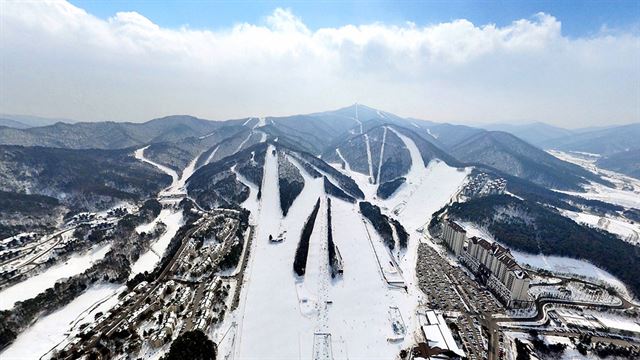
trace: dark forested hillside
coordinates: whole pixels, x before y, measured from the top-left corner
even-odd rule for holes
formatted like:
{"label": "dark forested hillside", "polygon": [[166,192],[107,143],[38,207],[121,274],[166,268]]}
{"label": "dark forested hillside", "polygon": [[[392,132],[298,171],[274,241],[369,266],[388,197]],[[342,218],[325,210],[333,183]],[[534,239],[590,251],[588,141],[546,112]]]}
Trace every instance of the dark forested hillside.
{"label": "dark forested hillside", "polygon": [[22,232],[31,231],[36,231],[54,227],[62,218],[67,209],[56,199],[51,197],[39,195],[30,195],[10,192],[0,191],[0,240]]}
{"label": "dark forested hillside", "polygon": [[132,149],[114,150],[80,150],[34,147],[10,146],[0,146],[0,190],[9,192],[45,195],[56,198],[65,204],[75,206],[77,210],[108,207],[118,200],[133,200],[154,196],[170,183],[170,177],[153,167],[134,158]]}

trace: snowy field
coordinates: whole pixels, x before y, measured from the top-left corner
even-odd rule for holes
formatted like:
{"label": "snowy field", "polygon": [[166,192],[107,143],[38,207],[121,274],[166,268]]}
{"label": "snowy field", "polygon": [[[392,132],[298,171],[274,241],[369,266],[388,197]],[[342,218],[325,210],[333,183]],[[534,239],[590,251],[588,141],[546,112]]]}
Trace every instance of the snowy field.
{"label": "snowy field", "polygon": [[[252,252],[239,309],[238,327],[235,352],[237,358],[269,358],[276,359],[299,358],[303,345],[309,355],[312,338],[313,320],[302,315],[299,305],[298,296],[292,265],[300,231],[316,200],[321,194],[321,181],[315,183],[306,182],[304,189],[290,209],[288,218],[283,219],[280,208],[277,167],[277,155],[272,155],[273,147],[270,146],[266,154],[264,176],[262,190],[261,209],[256,218],[257,224]],[[288,230],[287,236],[281,244],[271,244],[268,239],[269,235],[277,236],[284,227]]]}
{"label": "snowy field", "polygon": [[[156,265],[161,259],[168,245],[179,229],[183,224],[183,215],[182,211],[176,211],[172,209],[163,209],[155,220],[150,223],[154,224],[161,220],[166,226],[166,231],[155,241],[151,245],[150,249],[143,253],[132,266],[131,271],[130,278],[132,278],[139,273],[147,271],[152,271]],[[145,229],[146,229],[147,224],[141,226]],[[136,230],[140,230],[139,226]]]}
{"label": "snowy field", "polygon": [[73,326],[77,331],[77,326],[82,323],[91,322],[95,313],[108,309],[114,305],[117,300],[115,294],[119,293],[120,285],[109,284],[107,285],[96,285],[90,288],[63,308],[40,319],[33,325],[20,334],[14,342],[0,354],[0,358],[4,360],[34,360],[39,359],[44,355],[49,355],[51,349],[66,341],[70,337],[66,335]]}
{"label": "snowy field", "polygon": [[629,294],[624,284],[613,275],[602,269],[588,262],[581,260],[556,256],[548,256],[540,254],[535,255],[516,251],[511,252],[518,263],[528,265],[535,268],[543,269],[560,274],[574,274],[584,276],[588,278],[598,280],[608,284],[620,290],[627,295]]}
{"label": "snowy field", "polygon": [[586,193],[560,191],[565,193],[590,199],[599,200],[610,203],[632,208],[640,209],[640,180],[615,172],[599,168],[594,164],[598,157],[591,155],[583,155],[557,151],[549,151],[550,154],[562,160],[579,165],[588,170],[603,177],[607,180],[614,184],[615,188],[608,187],[597,183],[591,182],[585,189]]}
{"label": "snowy field", "polygon": [[625,241],[635,245],[640,244],[640,224],[622,218],[607,216],[600,216],[591,214],[575,212],[567,210],[560,209],[560,212],[565,216],[570,218],[576,222],[601,229],[617,235]]}
{"label": "snowy field", "polygon": [[66,262],[50,267],[41,273],[0,291],[0,310],[7,310],[12,308],[15,302],[22,301],[35,297],[40,293],[53,286],[58,280],[79,274],[91,267],[93,263],[103,258],[111,248],[111,243],[97,246],[85,253],[72,255]]}

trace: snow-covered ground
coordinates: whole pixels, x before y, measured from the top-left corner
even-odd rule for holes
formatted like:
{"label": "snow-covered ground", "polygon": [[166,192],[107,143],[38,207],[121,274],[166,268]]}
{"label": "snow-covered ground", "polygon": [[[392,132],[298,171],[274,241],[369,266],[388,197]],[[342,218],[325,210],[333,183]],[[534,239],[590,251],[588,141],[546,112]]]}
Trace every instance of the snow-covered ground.
{"label": "snow-covered ground", "polygon": [[11,309],[16,301],[23,301],[32,298],[54,285],[58,280],[79,274],[91,267],[93,263],[103,258],[111,248],[111,244],[105,244],[93,248],[86,253],[72,255],[66,262],[51,267],[40,273],[12,286],[0,291],[0,310],[4,310]]}
{"label": "snow-covered ground", "polygon": [[602,324],[609,328],[632,332],[640,334],[640,319],[633,319],[602,312],[598,312],[590,310],[586,310],[586,313],[592,315],[598,319]]}
{"label": "snow-covered ground", "polygon": [[73,326],[76,330],[79,324],[91,322],[95,313],[111,308],[118,299],[114,296],[122,286],[111,284],[102,284],[93,286],[61,309],[50,314],[40,319],[33,325],[20,334],[14,342],[0,354],[0,358],[4,360],[23,360],[38,359],[45,354],[50,355],[49,351],[69,338],[67,334]]}
{"label": "snow-covered ground", "polygon": [[[322,189],[319,185],[306,183],[303,191],[292,205],[287,218],[283,219],[279,204],[278,176],[277,171],[277,155],[272,155],[273,146],[270,146],[266,154],[261,203],[261,209],[257,217],[257,225],[251,257],[245,278],[245,285],[238,310],[238,325],[235,352],[235,358],[299,358],[302,353],[303,342],[307,354],[311,353],[310,345],[312,340],[312,320],[304,317],[300,311],[295,279],[292,266],[299,235],[303,225]],[[268,239],[269,235],[277,236],[286,227],[288,235],[281,244],[271,244]]]}
{"label": "snow-covered ground", "polygon": [[632,244],[636,245],[640,243],[640,224],[624,219],[617,217],[596,215],[565,210],[561,209],[560,211],[563,215],[572,219],[576,222],[598,228],[620,236],[620,238]]}
{"label": "snow-covered ground", "polygon": [[[183,224],[183,210],[163,209],[155,220],[150,223],[155,225],[159,220],[166,225],[166,231],[155,241],[151,245],[150,249],[143,253],[133,265],[132,264],[130,278],[132,278],[139,273],[147,271],[152,271],[156,265],[161,259],[172,238],[174,237],[178,230]],[[141,225],[146,229],[147,224]],[[135,230],[138,230],[142,227],[139,227]]]}
{"label": "snow-covered ground", "polygon": [[563,274],[577,274],[592,279],[599,280],[621,290],[624,294],[629,295],[625,285],[613,275],[602,269],[586,261],[558,256],[548,256],[540,254],[529,254],[516,251],[511,252],[518,263],[531,266],[535,268],[548,270],[554,273]]}
{"label": "snow-covered ground", "polygon": [[[441,161],[433,161],[425,168],[418,148],[412,140],[396,132],[409,150],[413,163],[406,177],[407,181],[387,200],[375,199],[376,185],[370,183],[368,176],[350,170],[347,162],[346,169],[336,168],[352,177],[364,192],[367,200],[381,206],[387,214],[398,219],[410,234],[407,250],[394,254],[407,290],[389,287],[381,275],[381,268],[385,270],[391,259],[379,236],[371,226],[364,224],[356,206],[337,200],[333,201],[334,239],[341,253],[344,263],[344,279],[335,282],[331,288],[330,294],[329,327],[332,335],[334,358],[357,358],[394,358],[401,348],[409,346],[414,340],[411,335],[417,327],[416,309],[422,294],[418,287],[415,271],[417,248],[423,236],[418,230],[429,221],[431,215],[449,201],[458,190],[469,172],[450,167]],[[386,342],[392,334],[389,312],[390,307],[397,307],[407,328],[407,335],[404,340],[397,342]],[[369,226],[369,233],[373,239],[374,249],[369,243],[365,226]],[[376,262],[376,252],[380,258],[381,266]]]}
{"label": "snow-covered ground", "polygon": [[601,176],[613,184],[615,188],[592,182],[585,188],[586,193],[576,192],[571,192],[561,191],[565,193],[590,199],[599,200],[610,203],[632,208],[640,209],[640,180],[615,172],[598,168],[595,164],[597,157],[592,155],[576,154],[558,151],[549,151],[550,154],[562,160],[579,165],[592,172]]}
{"label": "snow-covered ground", "polygon": [[145,157],[144,152],[149,146],[137,150],[134,152],[135,158],[142,161],[150,164],[156,167],[160,170],[168,174],[172,179],[172,184],[160,192],[160,196],[164,196],[184,194],[186,193],[185,187],[187,181],[196,169],[195,168],[196,162],[200,155],[196,156],[182,172],[182,176],[178,176],[177,172],[170,168],[161,164],[155,162]]}
{"label": "snow-covered ground", "polygon": [[[305,187],[293,204],[286,218],[281,215],[277,177],[277,158],[267,150],[261,200],[255,198],[255,188],[250,186],[252,194],[243,206],[252,211],[252,221],[256,226],[254,242],[239,306],[214,333],[214,339],[225,339],[221,354],[228,354],[231,347],[236,358],[310,358],[319,345],[330,344],[334,359],[361,358],[394,358],[400,349],[414,342],[411,334],[417,325],[416,310],[420,296],[415,275],[415,266],[417,247],[422,235],[415,230],[428,221],[432,213],[445,204],[458,189],[468,173],[435,161],[425,168],[418,150],[411,140],[403,137],[409,144],[414,163],[408,181],[393,198],[383,201],[374,200],[375,186],[370,184],[368,176],[339,169],[354,177],[367,195],[367,200],[386,208],[389,215],[392,208],[399,208],[396,215],[411,234],[408,249],[394,256],[384,246],[381,238],[359,212],[358,206],[335,198],[332,202],[333,236],[344,263],[344,275],[337,279],[330,279],[326,239],[327,226],[326,217],[327,204],[322,179],[312,179],[294,158],[289,160],[299,168],[305,179]],[[316,201],[320,196],[321,205],[310,242],[306,275],[299,279],[293,272],[292,266],[301,230]],[[389,312],[395,307],[408,329],[405,338],[398,341],[387,341],[394,336]],[[391,262],[398,262],[400,269],[393,274],[406,283],[408,288],[389,286],[382,272],[390,277],[393,272]],[[278,235],[286,229],[284,241],[280,243],[270,243],[267,237]]]}

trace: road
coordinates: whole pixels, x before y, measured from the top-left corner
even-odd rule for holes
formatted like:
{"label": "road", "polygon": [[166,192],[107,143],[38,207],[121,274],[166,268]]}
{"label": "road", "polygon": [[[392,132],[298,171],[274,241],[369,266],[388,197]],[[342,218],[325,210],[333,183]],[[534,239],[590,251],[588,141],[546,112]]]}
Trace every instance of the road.
{"label": "road", "polygon": [[[537,299],[535,303],[537,312],[535,316],[524,318],[488,318],[486,325],[491,335],[491,340],[489,343],[489,360],[498,359],[499,347],[498,337],[493,335],[499,330],[499,323],[537,322],[546,318],[546,310],[545,306],[549,304],[556,304],[573,305],[587,307],[595,307],[613,309],[628,309],[637,305],[631,303],[620,297],[622,303],[617,305],[597,304],[586,302],[573,301],[567,300],[548,298]],[[611,338],[602,338],[603,340],[609,342],[616,339]],[[558,333],[559,336],[567,336],[567,333]],[[539,330],[540,332],[545,330]]]}

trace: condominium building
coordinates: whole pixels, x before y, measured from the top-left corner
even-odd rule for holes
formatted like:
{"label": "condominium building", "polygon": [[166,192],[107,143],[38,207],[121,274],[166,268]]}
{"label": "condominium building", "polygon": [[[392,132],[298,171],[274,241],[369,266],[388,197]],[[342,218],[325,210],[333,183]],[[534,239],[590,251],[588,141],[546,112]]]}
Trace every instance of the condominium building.
{"label": "condominium building", "polygon": [[456,255],[460,255],[463,250],[464,244],[467,241],[466,232],[462,227],[452,220],[446,219],[443,223],[443,234],[442,236],[446,243],[448,248]]}
{"label": "condominium building", "polygon": [[461,261],[473,271],[477,275],[479,280],[491,288],[506,305],[511,307],[521,303],[525,303],[530,301],[528,293],[530,279],[527,274],[517,263],[508,249],[496,243],[493,243],[481,238],[476,237],[472,237],[468,242],[467,250],[462,253]]}
{"label": "condominium building", "polygon": [[476,276],[480,282],[486,284],[509,307],[518,305],[529,301],[528,291],[530,279],[526,273],[517,263],[508,249],[498,244],[477,237],[467,238],[467,233],[461,226],[451,219],[445,219],[442,223],[442,238],[447,246]]}

